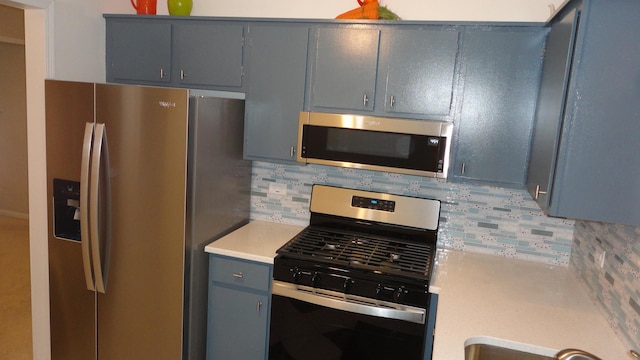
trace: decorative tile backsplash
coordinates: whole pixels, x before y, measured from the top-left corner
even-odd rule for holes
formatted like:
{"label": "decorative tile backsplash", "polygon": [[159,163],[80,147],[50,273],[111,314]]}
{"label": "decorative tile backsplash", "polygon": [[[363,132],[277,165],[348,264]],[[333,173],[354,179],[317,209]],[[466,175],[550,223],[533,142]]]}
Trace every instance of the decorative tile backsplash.
{"label": "decorative tile backsplash", "polygon": [[[590,295],[599,308],[603,310],[605,317],[623,343],[631,349],[640,350],[640,227],[635,227],[615,224],[581,221],[576,221],[575,235],[570,266],[575,269],[584,281]],[[603,267],[600,266],[599,256],[603,251],[606,253]]]}
{"label": "decorative tile backsplash", "polygon": [[[568,266],[571,250],[574,222],[569,220],[556,219],[545,216],[526,191],[453,183],[438,179],[388,173],[315,165],[300,166],[253,162],[251,218],[291,224],[306,225],[309,219],[309,201],[313,184],[320,184],[438,199],[442,201],[439,242],[440,247],[492,254],[506,257],[524,259],[556,265]],[[286,193],[282,194],[272,184],[286,185]]]}

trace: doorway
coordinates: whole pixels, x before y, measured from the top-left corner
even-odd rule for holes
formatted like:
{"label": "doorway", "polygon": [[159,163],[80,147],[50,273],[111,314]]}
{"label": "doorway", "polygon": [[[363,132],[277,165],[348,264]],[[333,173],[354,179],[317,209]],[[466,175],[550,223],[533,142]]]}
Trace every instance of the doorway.
{"label": "doorway", "polygon": [[31,292],[29,246],[29,212],[27,154],[26,64],[25,57],[24,10],[0,4],[0,250],[0,293],[2,297],[0,309],[0,359],[33,359],[31,332]]}
{"label": "doorway", "polygon": [[27,139],[25,39],[24,32],[24,10],[0,4],[0,245],[3,249],[0,253],[0,330],[0,358],[11,359],[33,359],[31,315],[30,265],[28,207],[29,209],[28,190]]}

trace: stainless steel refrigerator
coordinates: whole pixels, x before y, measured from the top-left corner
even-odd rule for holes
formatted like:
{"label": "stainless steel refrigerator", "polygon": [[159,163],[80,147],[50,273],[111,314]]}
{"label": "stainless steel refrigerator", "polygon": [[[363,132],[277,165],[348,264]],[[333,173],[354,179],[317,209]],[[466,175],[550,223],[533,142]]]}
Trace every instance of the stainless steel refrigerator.
{"label": "stainless steel refrigerator", "polygon": [[55,81],[45,83],[46,96],[47,178],[49,201],[49,252],[52,358],[68,360],[177,359],[205,359],[208,256],[203,252],[206,244],[248,222],[251,163],[242,159],[244,100],[209,97],[204,93],[181,89]]}

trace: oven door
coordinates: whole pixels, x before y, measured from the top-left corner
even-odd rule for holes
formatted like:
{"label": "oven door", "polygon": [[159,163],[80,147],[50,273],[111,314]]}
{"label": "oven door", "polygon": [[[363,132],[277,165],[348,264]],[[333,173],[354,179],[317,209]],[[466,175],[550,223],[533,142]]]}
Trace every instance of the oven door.
{"label": "oven door", "polygon": [[374,304],[366,299],[360,299],[333,292],[302,287],[274,280],[271,309],[269,359],[287,360],[294,359],[309,360],[354,359],[389,359],[420,360],[424,358],[427,329],[426,321],[427,311],[423,309],[395,304],[383,303]]}

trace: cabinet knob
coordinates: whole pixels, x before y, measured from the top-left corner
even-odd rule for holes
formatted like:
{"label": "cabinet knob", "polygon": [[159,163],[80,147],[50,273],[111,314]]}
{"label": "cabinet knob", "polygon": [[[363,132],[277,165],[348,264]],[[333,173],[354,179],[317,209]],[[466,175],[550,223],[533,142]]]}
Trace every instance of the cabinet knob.
{"label": "cabinet knob", "polygon": [[541,195],[546,195],[547,193],[547,191],[543,191],[540,189],[540,185],[536,185],[535,195],[534,196],[534,200],[538,200],[540,194]]}
{"label": "cabinet knob", "polygon": [[394,108],[395,104],[395,96],[391,95],[389,99],[389,104],[390,108]]}
{"label": "cabinet knob", "polygon": [[184,79],[186,76],[186,74],[184,70],[180,70],[180,79],[183,80],[184,80]]}
{"label": "cabinet knob", "polygon": [[235,278],[239,278],[239,279],[243,278],[243,273],[241,272],[237,273],[234,273],[232,276]]}
{"label": "cabinet knob", "polygon": [[160,70],[160,79],[164,79],[164,78],[166,74],[166,73],[162,67]]}
{"label": "cabinet knob", "polygon": [[368,107],[369,102],[369,98],[366,93],[365,95],[364,93],[363,98],[363,105],[364,107]]}
{"label": "cabinet knob", "polygon": [[256,304],[256,311],[259,312],[261,311],[262,305],[263,305],[261,301],[257,301]]}

